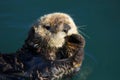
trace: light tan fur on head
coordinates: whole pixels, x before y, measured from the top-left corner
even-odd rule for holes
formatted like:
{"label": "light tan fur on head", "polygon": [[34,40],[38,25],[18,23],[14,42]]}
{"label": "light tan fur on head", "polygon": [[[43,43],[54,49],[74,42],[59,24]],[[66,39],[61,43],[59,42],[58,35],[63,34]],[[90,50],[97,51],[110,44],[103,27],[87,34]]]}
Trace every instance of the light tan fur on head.
{"label": "light tan fur on head", "polygon": [[[35,37],[39,37],[39,36],[47,40],[48,41],[48,45],[51,47],[55,47],[57,48],[62,47],[65,42],[65,37],[72,34],[78,34],[77,28],[73,20],[68,14],[62,13],[50,13],[52,14],[48,14],[43,16],[39,19],[38,19],[37,23],[33,25],[33,26],[35,30]],[[71,28],[67,31],[69,32],[64,32],[65,25],[70,27]]]}

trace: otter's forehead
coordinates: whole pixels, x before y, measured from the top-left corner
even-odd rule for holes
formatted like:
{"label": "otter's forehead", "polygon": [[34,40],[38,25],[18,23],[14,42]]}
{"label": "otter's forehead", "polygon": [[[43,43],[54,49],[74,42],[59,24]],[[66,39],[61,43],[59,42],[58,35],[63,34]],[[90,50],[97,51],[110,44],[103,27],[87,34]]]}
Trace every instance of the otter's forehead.
{"label": "otter's forehead", "polygon": [[71,18],[68,14],[62,13],[50,13],[52,14],[43,15],[45,16],[41,17],[40,22],[42,24],[46,24],[47,25],[48,24],[52,26],[64,23],[68,24],[72,24],[70,23],[74,24]]}

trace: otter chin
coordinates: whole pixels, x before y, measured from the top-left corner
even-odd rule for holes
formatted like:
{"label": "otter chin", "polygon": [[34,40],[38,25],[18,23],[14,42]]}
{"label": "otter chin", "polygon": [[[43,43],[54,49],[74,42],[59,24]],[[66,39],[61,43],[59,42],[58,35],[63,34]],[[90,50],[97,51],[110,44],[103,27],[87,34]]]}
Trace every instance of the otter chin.
{"label": "otter chin", "polygon": [[[73,34],[79,34],[76,26],[73,20],[68,14],[62,13],[53,13],[45,15],[40,18],[33,24],[31,29],[29,33],[28,39],[26,40],[28,43],[30,45],[38,48],[39,53],[43,54],[44,56],[45,54],[47,59],[55,60],[56,58],[57,53],[58,49],[63,47],[63,46],[66,42],[65,37],[68,36],[72,35]],[[36,43],[35,42],[36,38],[39,38],[39,40],[42,40]],[[80,36],[82,36],[81,34]]]}

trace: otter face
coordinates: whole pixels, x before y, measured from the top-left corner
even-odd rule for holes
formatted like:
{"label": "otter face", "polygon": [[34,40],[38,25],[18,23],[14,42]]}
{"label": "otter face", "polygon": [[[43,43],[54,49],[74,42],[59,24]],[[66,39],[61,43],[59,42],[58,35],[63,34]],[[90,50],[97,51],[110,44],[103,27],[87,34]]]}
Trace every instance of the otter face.
{"label": "otter face", "polygon": [[51,47],[55,47],[57,48],[62,47],[65,42],[65,37],[70,35],[73,34],[78,34],[77,28],[72,19],[68,14],[60,13],[54,13],[46,15],[42,16],[39,20],[38,18],[38,21],[33,25],[35,33],[34,36],[36,37],[40,37],[44,39],[45,40],[47,40],[49,46]]}

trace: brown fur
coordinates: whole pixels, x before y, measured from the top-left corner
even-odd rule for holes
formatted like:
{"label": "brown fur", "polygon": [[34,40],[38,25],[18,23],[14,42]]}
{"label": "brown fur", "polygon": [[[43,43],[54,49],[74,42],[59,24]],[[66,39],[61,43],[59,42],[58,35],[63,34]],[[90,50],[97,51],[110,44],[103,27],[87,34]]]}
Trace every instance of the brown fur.
{"label": "brown fur", "polygon": [[77,28],[71,17],[69,15],[62,13],[51,13],[53,14],[49,14],[42,17],[34,24],[33,25],[25,42],[25,43],[22,48],[13,54],[1,54],[0,52],[0,79],[2,79],[4,78],[8,80],[19,80],[23,79],[28,78],[31,80],[57,80],[62,78],[66,76],[68,77],[73,73],[74,75],[74,72],[78,71],[82,63],[84,55],[84,51],[85,41],[83,37],[79,34],[78,33]]}

